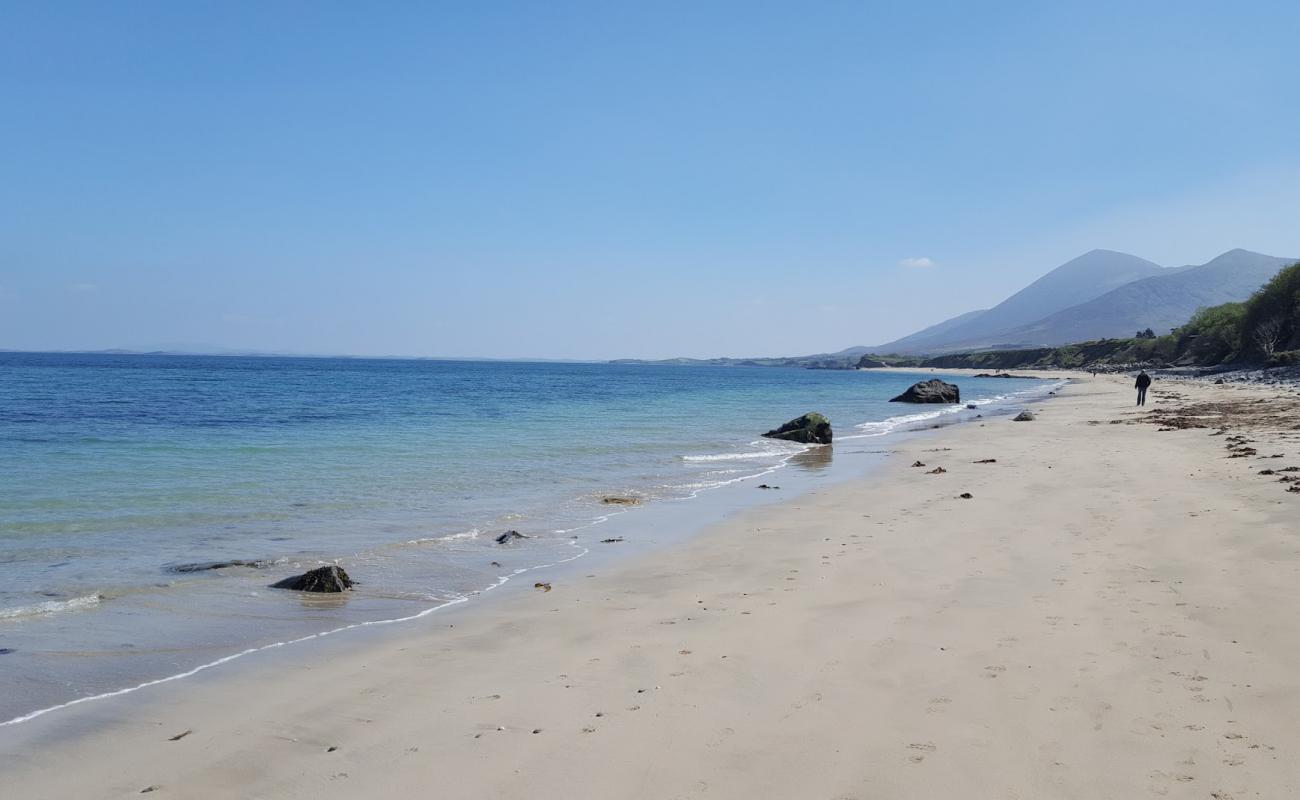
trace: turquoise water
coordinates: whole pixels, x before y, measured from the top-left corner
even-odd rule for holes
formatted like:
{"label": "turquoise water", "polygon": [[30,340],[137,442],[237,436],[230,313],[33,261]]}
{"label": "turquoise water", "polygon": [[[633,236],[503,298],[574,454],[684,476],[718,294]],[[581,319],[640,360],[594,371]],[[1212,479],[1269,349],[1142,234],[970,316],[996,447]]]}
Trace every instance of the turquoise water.
{"label": "turquoise water", "polygon": [[[0,353],[0,652],[0,721],[63,702],[175,674],[245,649],[343,626],[416,614],[444,603],[463,601],[521,570],[580,557],[601,536],[629,534],[662,504],[688,502],[704,493],[733,491],[739,503],[762,481],[774,482],[809,449],[757,435],[809,410],[829,415],[837,435],[836,455],[903,429],[1013,406],[1048,389],[1042,381],[963,379],[963,398],[982,407],[901,407],[886,401],[922,376],[871,372],[629,365]],[[280,577],[323,563],[342,563],[361,585],[344,598],[306,598],[265,587]],[[184,573],[183,565],[234,559],[259,562],[261,566]],[[629,512],[600,503],[606,495],[635,496],[644,503]],[[505,548],[492,538],[510,528],[530,537]]]}

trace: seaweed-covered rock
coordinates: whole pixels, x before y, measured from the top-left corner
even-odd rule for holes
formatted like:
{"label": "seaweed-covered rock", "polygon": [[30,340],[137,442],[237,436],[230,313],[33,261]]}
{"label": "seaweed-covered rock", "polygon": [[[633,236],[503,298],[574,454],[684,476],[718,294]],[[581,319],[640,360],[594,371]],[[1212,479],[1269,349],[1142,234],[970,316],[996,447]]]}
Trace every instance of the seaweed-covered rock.
{"label": "seaweed-covered rock", "polygon": [[287,578],[272,585],[272,588],[277,588],[308,592],[327,593],[336,593],[345,591],[354,585],[351,579],[343,568],[335,565],[331,565],[314,569],[300,575]]}
{"label": "seaweed-covered rock", "polygon": [[830,424],[825,416],[816,412],[810,412],[779,427],[762,434],[764,437],[798,442],[808,444],[831,444],[833,435]]}
{"label": "seaweed-covered rock", "polygon": [[942,403],[947,404],[960,402],[960,391],[957,385],[948,383],[938,379],[931,379],[925,381],[917,382],[901,394],[891,399],[890,402],[927,403]]}

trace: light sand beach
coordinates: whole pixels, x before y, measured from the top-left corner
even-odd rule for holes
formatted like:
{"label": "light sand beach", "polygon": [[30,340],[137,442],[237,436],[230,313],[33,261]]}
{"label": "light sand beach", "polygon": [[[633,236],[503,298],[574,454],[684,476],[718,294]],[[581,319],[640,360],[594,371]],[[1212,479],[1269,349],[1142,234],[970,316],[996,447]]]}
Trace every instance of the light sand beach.
{"label": "light sand beach", "polygon": [[0,731],[0,786],[12,798],[168,797],[173,798],[797,798],[804,800],[891,798],[1276,798],[1300,796],[1300,728],[1300,499],[1283,468],[1300,465],[1297,399],[1285,390],[1158,380],[1146,410],[1134,410],[1130,377],[1080,378],[1022,423],[1000,416],[911,437],[870,477],[739,514],[679,547],[550,581],[552,586],[420,621],[364,642],[308,643],[193,679],[69,708]]}

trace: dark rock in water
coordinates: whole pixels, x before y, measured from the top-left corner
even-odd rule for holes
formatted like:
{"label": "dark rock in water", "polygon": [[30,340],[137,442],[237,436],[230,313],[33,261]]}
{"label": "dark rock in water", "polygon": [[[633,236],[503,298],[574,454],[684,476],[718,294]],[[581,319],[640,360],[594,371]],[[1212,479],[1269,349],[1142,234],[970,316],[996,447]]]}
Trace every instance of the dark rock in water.
{"label": "dark rock in water", "polygon": [[15,648],[0,648],[0,655],[6,655],[11,654],[15,652]]}
{"label": "dark rock in water", "polygon": [[959,498],[964,499],[973,499],[973,494],[966,492],[959,495]]}
{"label": "dark rock in water", "polygon": [[1014,416],[1013,421],[1032,421],[1035,419],[1035,415],[1031,412],[1027,410],[1024,410],[1015,417]]}
{"label": "dark rock in water", "polygon": [[1215,386],[1216,385],[1221,385],[1225,383],[1223,379],[1219,378],[1214,381]]}
{"label": "dark rock in water", "polygon": [[928,403],[960,403],[960,394],[958,386],[936,379],[918,382],[909,388],[903,393],[893,398],[889,402]]}
{"label": "dark rock in water", "polygon": [[968,403],[965,407],[969,410],[975,410],[979,407],[976,404],[972,403]]}
{"label": "dark rock in water", "polygon": [[808,444],[830,444],[832,440],[832,432],[830,424],[825,416],[816,412],[810,412],[796,419],[790,421],[778,428],[762,434],[764,437],[798,442]]}
{"label": "dark rock in water", "polygon": [[778,490],[781,488],[778,486],[769,485],[764,483],[757,486],[756,488],[767,490]]}
{"label": "dark rock in water", "polygon": [[605,505],[615,505],[628,506],[637,505],[642,502],[641,498],[635,497],[611,496],[602,497],[601,503]]}
{"label": "dark rock in water", "polygon": [[189,563],[173,565],[166,568],[169,572],[181,574],[217,570],[233,567],[240,567],[263,568],[271,563],[264,560],[252,560],[232,559],[234,560]]}
{"label": "dark rock in water", "polygon": [[301,575],[287,578],[272,585],[272,588],[277,588],[308,592],[325,593],[336,593],[345,591],[353,586],[353,582],[343,568],[335,565],[331,565],[311,570]]}
{"label": "dark rock in water", "polygon": [[499,544],[504,544],[516,540],[528,538],[528,537],[515,530],[509,530],[495,537],[495,542]]}

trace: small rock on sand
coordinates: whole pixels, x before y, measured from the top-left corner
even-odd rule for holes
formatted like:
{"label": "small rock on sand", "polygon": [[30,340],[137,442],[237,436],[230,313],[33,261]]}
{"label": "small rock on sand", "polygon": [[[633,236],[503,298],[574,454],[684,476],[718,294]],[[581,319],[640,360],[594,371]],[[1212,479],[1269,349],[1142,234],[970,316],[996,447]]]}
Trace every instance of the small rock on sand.
{"label": "small rock on sand", "polygon": [[1032,421],[1035,419],[1035,415],[1031,412],[1027,410],[1024,410],[1015,417],[1014,416],[1013,421]]}
{"label": "small rock on sand", "polygon": [[608,505],[631,506],[640,504],[643,501],[637,497],[607,496],[602,498],[601,504]]}
{"label": "small rock on sand", "polygon": [[918,460],[911,465],[914,468],[918,468],[927,466],[922,462]]}
{"label": "small rock on sand", "polygon": [[932,470],[928,470],[926,474],[942,474],[948,471],[944,468],[940,466]]}
{"label": "small rock on sand", "polygon": [[548,582],[535,582],[535,589],[539,589],[545,592],[548,592],[552,590],[552,585]]}

